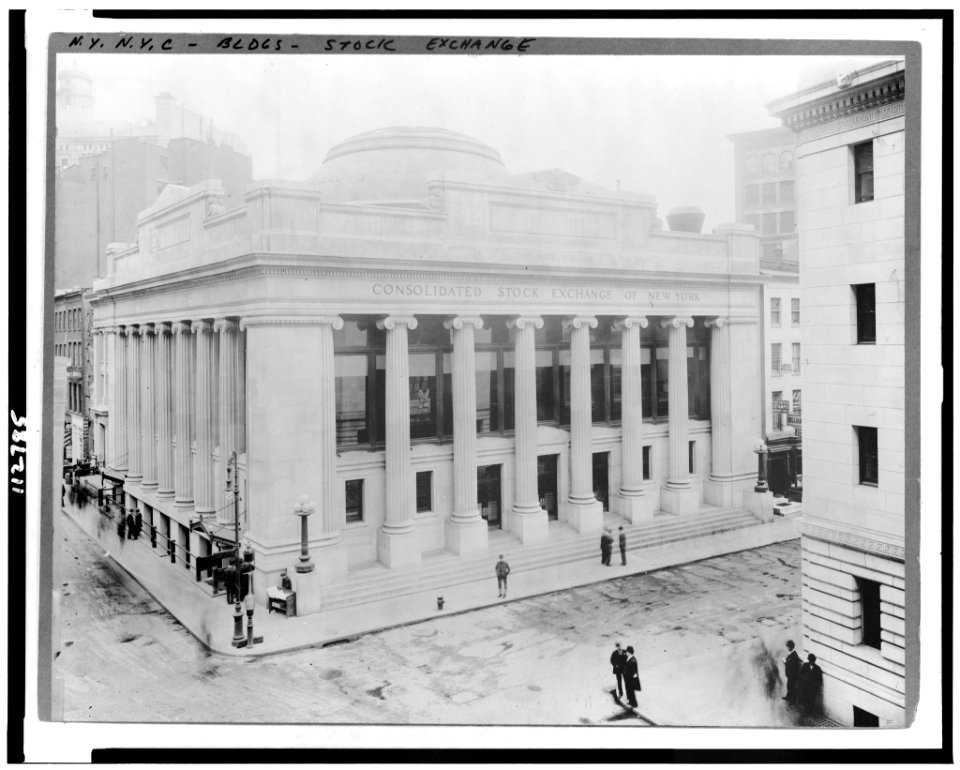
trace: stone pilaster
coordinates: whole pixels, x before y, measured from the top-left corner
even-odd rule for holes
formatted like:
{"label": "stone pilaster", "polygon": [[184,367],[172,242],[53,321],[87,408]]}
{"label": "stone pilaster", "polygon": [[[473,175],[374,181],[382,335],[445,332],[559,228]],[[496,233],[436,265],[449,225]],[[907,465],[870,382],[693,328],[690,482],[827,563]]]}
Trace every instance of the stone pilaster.
{"label": "stone pilaster", "polygon": [[131,483],[139,483],[143,476],[141,461],[141,396],[140,387],[141,371],[140,367],[141,349],[139,338],[139,328],[135,325],[126,326],[125,333],[127,338],[126,347],[126,411],[127,465],[126,482]]}
{"label": "stone pilaster", "polygon": [[517,316],[507,323],[516,330],[515,343],[515,488],[514,503],[510,513],[509,528],[525,543],[546,539],[548,533],[548,516],[539,503],[537,480],[537,426],[535,329],[544,326],[540,316]]}
{"label": "stone pilaster", "polygon": [[121,330],[116,328],[105,329],[106,346],[109,351],[108,371],[106,381],[106,401],[108,413],[107,434],[107,446],[103,465],[114,470],[126,468],[125,399],[125,355],[124,344],[125,338]]}
{"label": "stone pilaster", "polygon": [[454,444],[453,466],[454,478],[454,507],[446,528],[446,547],[458,554],[486,551],[488,539],[487,525],[480,515],[477,502],[476,374],[474,347],[474,331],[483,327],[482,317],[458,316],[445,321],[445,327],[452,330],[453,337],[452,378],[453,394]]}
{"label": "stone pilaster", "polygon": [[734,487],[737,480],[732,471],[732,413],[730,347],[730,329],[728,320],[720,317],[705,320],[705,326],[711,329],[710,352],[711,447],[711,470],[705,493],[712,504],[722,507],[731,507],[734,503]]}
{"label": "stone pilaster", "polygon": [[665,511],[681,515],[695,513],[699,508],[699,492],[691,483],[689,467],[688,394],[686,329],[693,326],[693,319],[689,317],[675,317],[662,320],[661,325],[669,329],[668,352],[669,389],[668,450],[668,480],[661,494],[661,506]]}
{"label": "stone pilaster", "polygon": [[155,358],[155,339],[154,324],[142,324],[140,328],[141,350],[141,376],[140,383],[141,405],[141,457],[143,478],[142,486],[152,488],[158,485],[157,469],[156,405]]}
{"label": "stone pilaster", "polygon": [[173,371],[171,352],[171,328],[169,323],[157,323],[155,327],[156,333],[156,369],[155,373],[156,393],[157,435],[158,497],[174,497],[174,459],[173,454],[174,418],[171,387]]}
{"label": "stone pilaster", "polygon": [[592,398],[591,385],[590,330],[598,326],[596,317],[578,316],[567,319],[571,332],[571,437],[570,460],[570,490],[565,509],[565,519],[580,532],[596,531],[603,528],[603,505],[596,499],[593,488],[592,467]]}
{"label": "stone pilaster", "polygon": [[213,326],[219,334],[218,418],[219,430],[219,471],[225,482],[221,485],[215,479],[215,489],[223,489],[221,495],[217,495],[218,523],[229,523],[235,521],[235,498],[233,490],[227,491],[225,483],[227,470],[232,454],[238,450],[238,428],[237,411],[238,389],[238,333],[237,322],[231,319],[218,319]]}
{"label": "stone pilaster", "polygon": [[420,563],[421,555],[414,522],[415,508],[410,462],[409,368],[407,330],[416,328],[417,322],[413,316],[391,316],[378,321],[378,326],[387,330],[386,371],[386,450],[385,454],[386,476],[385,521],[378,535],[378,560],[389,567]]}
{"label": "stone pilaster", "polygon": [[655,497],[647,492],[643,477],[643,424],[642,407],[643,401],[641,343],[641,329],[648,327],[647,318],[640,316],[622,318],[615,323],[615,329],[621,332],[622,372],[622,427],[621,450],[621,486],[616,500],[619,514],[633,523],[652,518],[656,508]]}
{"label": "stone pilaster", "polygon": [[214,393],[217,385],[215,381],[214,341],[212,323],[204,320],[192,323],[192,329],[196,336],[196,451],[194,469],[194,492],[196,512],[201,516],[213,514],[217,509],[215,492],[212,456],[216,432],[215,433]]}
{"label": "stone pilaster", "polygon": [[196,396],[194,367],[196,363],[191,325],[187,322],[177,322],[172,325],[174,344],[174,385],[173,400],[175,419],[174,489],[175,493],[175,506],[182,508],[192,507],[194,499],[193,482],[194,461],[193,452],[194,419]]}

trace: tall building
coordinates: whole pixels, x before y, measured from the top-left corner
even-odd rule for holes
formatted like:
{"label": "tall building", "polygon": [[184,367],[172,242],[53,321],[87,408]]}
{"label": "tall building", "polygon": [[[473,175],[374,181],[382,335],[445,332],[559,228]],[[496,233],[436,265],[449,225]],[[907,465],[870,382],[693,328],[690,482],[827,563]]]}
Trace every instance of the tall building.
{"label": "tall building", "polygon": [[610,515],[627,526],[660,517],[696,520],[739,510],[756,482],[755,442],[761,431],[761,276],[757,235],[746,225],[723,225],[711,234],[699,233],[704,214],[688,209],[671,212],[664,231],[652,196],[604,189],[557,168],[519,174],[506,169],[496,150],[470,137],[433,128],[389,128],[362,134],[335,145],[309,183],[265,182],[249,187],[242,205],[229,210],[216,183],[171,188],[139,218],[137,245],[114,255],[91,297],[104,367],[96,389],[107,413],[105,474],[123,485],[127,508],[139,508],[184,563],[211,553],[211,542],[233,541],[234,498],[222,490],[228,469],[238,469],[242,536],[255,554],[257,597],[300,561],[302,496],[315,505],[307,542],[315,569],[295,572],[298,612],[317,612],[361,572],[385,592],[401,572],[443,549],[464,559],[507,543],[522,549],[576,532],[592,539]]}
{"label": "tall building", "polygon": [[905,172],[904,61],[888,61],[834,74],[768,106],[796,134],[798,219],[800,238],[800,271],[804,302],[804,514],[802,520],[803,621],[805,650],[816,654],[824,673],[823,700],[828,717],[847,725],[896,727],[905,725],[905,583],[904,560],[905,507],[904,254]]}
{"label": "tall building", "polygon": [[736,221],[752,224],[761,236],[761,271],[768,279],[763,292],[764,402],[764,437],[767,448],[767,473],[770,489],[776,496],[798,501],[802,495],[802,391],[803,351],[801,339],[801,296],[798,272],[798,238],[796,229],[795,162],[795,138],[793,132],[783,127],[733,134],[728,137],[734,144],[734,181]]}
{"label": "tall building", "polygon": [[54,303],[54,355],[67,361],[65,369],[65,417],[63,451],[63,461],[68,464],[87,461],[90,451],[86,396],[89,391],[87,380],[92,360],[89,349],[90,311],[81,288],[56,292]]}

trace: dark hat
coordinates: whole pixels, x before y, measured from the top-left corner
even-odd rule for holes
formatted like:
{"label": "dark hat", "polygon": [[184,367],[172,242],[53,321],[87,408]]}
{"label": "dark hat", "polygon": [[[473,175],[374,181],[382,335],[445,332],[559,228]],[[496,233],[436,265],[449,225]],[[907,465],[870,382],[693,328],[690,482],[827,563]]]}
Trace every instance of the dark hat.
{"label": "dark hat", "polygon": [[619,642],[615,642],[615,646],[616,648],[620,648],[621,647],[621,643]]}
{"label": "dark hat", "polygon": [[809,654],[808,657],[808,661],[812,663],[816,662],[816,658],[815,654]]}
{"label": "dark hat", "polygon": [[632,646],[628,646],[626,649],[627,652],[631,654],[635,653],[634,652],[634,648]]}
{"label": "dark hat", "polygon": [[786,645],[788,648],[793,649],[795,645],[793,641],[791,640],[787,640]]}

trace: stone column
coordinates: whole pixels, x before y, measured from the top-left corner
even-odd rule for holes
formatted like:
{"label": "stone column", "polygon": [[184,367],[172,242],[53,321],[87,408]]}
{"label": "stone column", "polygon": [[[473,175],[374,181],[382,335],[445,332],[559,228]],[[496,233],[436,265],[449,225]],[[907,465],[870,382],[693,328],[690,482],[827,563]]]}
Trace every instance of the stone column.
{"label": "stone column", "polygon": [[454,438],[453,456],[454,490],[454,507],[446,528],[446,547],[458,554],[486,551],[488,539],[487,525],[480,515],[477,502],[476,372],[474,346],[474,331],[483,327],[483,318],[471,316],[457,316],[445,321],[444,326],[453,332],[453,369],[452,374]]}
{"label": "stone column", "polygon": [[171,385],[173,371],[171,352],[171,327],[169,323],[157,323],[155,327],[156,331],[156,369],[155,373],[156,389],[156,404],[158,443],[157,448],[158,483],[157,497],[174,497],[174,472],[173,439],[174,433]]}
{"label": "stone column", "polygon": [[140,384],[141,404],[141,457],[143,476],[142,486],[152,488],[158,486],[157,465],[156,409],[155,335],[154,324],[141,324],[140,330],[141,348],[141,380]]}
{"label": "stone column", "polygon": [[219,523],[232,523],[235,517],[235,504],[233,491],[227,491],[225,487],[226,472],[233,452],[238,452],[237,396],[238,364],[238,330],[236,321],[229,319],[218,319],[213,326],[219,334],[219,354],[218,399],[219,413],[218,417],[219,431],[219,467],[224,483],[220,484],[220,480],[215,479],[215,489],[223,489],[221,495],[216,495]]}
{"label": "stone column", "polygon": [[175,435],[174,476],[175,506],[179,508],[192,508],[194,498],[193,485],[194,458],[193,454],[194,416],[196,395],[194,369],[196,360],[190,322],[176,322],[172,327],[175,348],[173,401],[175,417]]}
{"label": "stone column", "polygon": [[593,487],[592,468],[592,402],[591,381],[590,330],[598,326],[596,317],[578,316],[565,320],[571,330],[571,434],[570,457],[570,490],[565,509],[565,519],[581,533],[600,530],[603,526],[603,504],[596,500]]}
{"label": "stone column", "polygon": [[126,400],[127,378],[126,336],[124,328],[115,328],[108,333],[112,336],[113,353],[112,360],[113,375],[108,381],[109,434],[108,439],[110,458],[105,464],[117,471],[128,469],[127,444],[127,418]]}
{"label": "stone column", "polygon": [[214,358],[214,344],[212,323],[205,320],[193,322],[191,329],[196,335],[196,452],[194,468],[194,485],[195,511],[202,516],[211,516],[216,511],[212,454],[215,438],[214,391],[216,387],[214,380],[215,367]]}
{"label": "stone column", "polygon": [[699,508],[699,491],[691,485],[689,470],[688,396],[686,329],[693,326],[693,319],[689,317],[675,317],[662,320],[661,325],[669,329],[669,372],[668,393],[669,414],[668,427],[669,463],[667,484],[661,492],[661,505],[664,511],[676,514],[695,514]]}
{"label": "stone column", "polygon": [[[237,424],[238,436],[237,440],[238,454],[246,453],[246,340],[246,332],[241,322],[237,333],[237,406]],[[341,320],[337,317],[337,321],[342,324]]]}
{"label": "stone column", "polygon": [[548,516],[539,503],[537,480],[537,413],[536,396],[535,329],[544,327],[540,316],[519,316],[507,322],[510,327],[516,329],[515,346],[515,459],[514,467],[515,485],[514,503],[510,515],[510,529],[525,543],[546,539],[548,533]]}
{"label": "stone column", "polygon": [[414,520],[415,508],[410,462],[409,371],[407,329],[416,329],[417,323],[415,317],[398,315],[385,318],[377,322],[379,328],[387,330],[385,411],[386,415],[386,446],[385,521],[378,535],[378,560],[389,567],[420,563],[420,552]]}
{"label": "stone column", "polygon": [[648,494],[643,480],[643,418],[642,414],[643,394],[641,350],[641,329],[648,326],[648,320],[642,316],[622,318],[615,322],[615,329],[621,332],[622,368],[622,427],[621,450],[621,484],[617,499],[619,514],[633,523],[652,518],[656,508],[655,495]]}
{"label": "stone column", "polygon": [[141,461],[141,397],[140,386],[141,372],[140,367],[141,349],[139,338],[139,329],[135,324],[125,328],[127,338],[126,351],[127,355],[126,378],[127,470],[126,479],[127,483],[139,483],[143,476]]}

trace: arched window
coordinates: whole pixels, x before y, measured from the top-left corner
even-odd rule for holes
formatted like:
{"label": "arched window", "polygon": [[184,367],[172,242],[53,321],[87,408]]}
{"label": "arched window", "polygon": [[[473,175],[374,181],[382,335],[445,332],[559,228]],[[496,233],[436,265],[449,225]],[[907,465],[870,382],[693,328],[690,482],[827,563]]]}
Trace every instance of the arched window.
{"label": "arched window", "polygon": [[782,174],[791,174],[793,171],[793,154],[789,151],[782,151],[779,159],[780,173]]}
{"label": "arched window", "polygon": [[777,173],[777,164],[775,156],[771,153],[768,153],[763,156],[762,163],[762,171],[763,175],[772,175]]}

